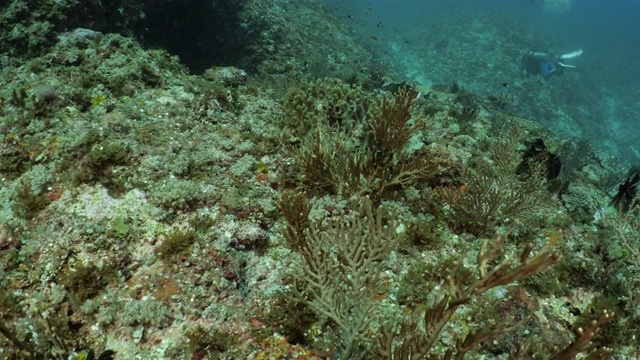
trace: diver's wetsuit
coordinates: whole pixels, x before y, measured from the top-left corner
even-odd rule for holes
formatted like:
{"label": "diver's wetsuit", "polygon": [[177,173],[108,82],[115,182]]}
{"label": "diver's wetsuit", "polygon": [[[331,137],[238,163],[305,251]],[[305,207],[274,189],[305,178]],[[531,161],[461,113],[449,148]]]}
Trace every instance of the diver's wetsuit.
{"label": "diver's wetsuit", "polygon": [[559,62],[555,60],[549,54],[537,52],[530,52],[522,57],[522,61],[523,75],[534,75],[538,74],[542,75],[544,79],[549,79],[553,75],[562,75],[565,69],[557,63]]}

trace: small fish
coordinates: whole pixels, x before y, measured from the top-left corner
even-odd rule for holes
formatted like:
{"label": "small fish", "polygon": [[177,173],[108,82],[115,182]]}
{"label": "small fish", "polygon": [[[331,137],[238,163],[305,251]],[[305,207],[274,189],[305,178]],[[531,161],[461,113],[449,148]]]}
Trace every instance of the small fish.
{"label": "small fish", "polygon": [[369,38],[370,38],[376,41],[378,41],[378,39],[375,35],[371,34],[370,33]]}

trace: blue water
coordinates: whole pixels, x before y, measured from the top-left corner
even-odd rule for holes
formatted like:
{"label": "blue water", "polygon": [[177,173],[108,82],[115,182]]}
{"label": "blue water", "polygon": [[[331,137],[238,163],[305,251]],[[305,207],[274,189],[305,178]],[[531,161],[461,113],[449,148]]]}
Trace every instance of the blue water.
{"label": "blue water", "polygon": [[[640,0],[544,0],[429,1],[407,0],[326,0],[353,30],[400,77],[429,85],[457,81],[466,89],[482,95],[496,95],[511,99],[511,110],[520,115],[534,119],[553,132],[566,137],[587,138],[594,147],[603,150],[623,163],[636,163],[640,158],[638,143],[640,134]],[[579,67],[547,81],[540,78],[521,76],[521,56],[527,52],[536,51],[564,54],[580,48],[584,50],[584,55],[566,62]]]}

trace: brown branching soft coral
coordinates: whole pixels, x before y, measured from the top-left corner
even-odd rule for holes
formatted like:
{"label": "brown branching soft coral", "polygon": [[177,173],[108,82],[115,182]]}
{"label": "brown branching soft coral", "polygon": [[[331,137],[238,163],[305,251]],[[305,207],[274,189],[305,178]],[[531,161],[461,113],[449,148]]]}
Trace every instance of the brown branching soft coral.
{"label": "brown branching soft coral", "polygon": [[[510,232],[497,236],[492,242],[485,240],[477,256],[477,268],[474,270],[464,267],[461,262],[457,263],[448,276],[446,286],[448,290],[442,295],[437,303],[426,310],[420,320],[423,324],[419,326],[419,319],[414,315],[408,315],[393,326],[384,326],[373,350],[376,359],[409,360],[425,359],[429,355],[433,355],[432,351],[444,328],[448,324],[459,307],[469,303],[492,288],[512,283],[529,277],[543,271],[558,261],[558,254],[551,250],[557,238],[552,238],[542,249],[532,256],[533,245],[527,245],[520,256],[520,264],[516,267],[505,256],[504,244]],[[477,332],[473,332],[462,338],[457,339],[455,347],[449,347],[443,359],[462,359],[473,347],[486,340],[494,338],[511,329],[505,324],[494,328],[486,327]]]}
{"label": "brown branching soft coral", "polygon": [[[416,102],[416,91],[412,89],[401,89],[391,98],[385,97],[378,99],[361,91],[351,91],[346,87],[330,82],[329,90],[337,86],[349,95],[336,96],[335,104],[326,104],[322,101],[313,108],[314,98],[303,100],[292,98],[300,103],[288,114],[298,117],[304,125],[299,125],[296,131],[302,142],[294,151],[295,160],[303,170],[304,184],[315,191],[335,193],[342,196],[358,198],[369,196],[375,199],[382,198],[392,190],[410,187],[437,174],[440,169],[441,156],[424,149],[412,151],[408,148],[411,143],[426,127],[425,118],[415,115],[412,110]],[[328,97],[318,90],[322,100]],[[315,125],[309,126],[310,120]]]}
{"label": "brown branching soft coral", "polygon": [[[491,240],[486,238],[479,249],[473,268],[463,264],[469,253],[465,251],[449,272],[433,302],[425,310],[409,308],[405,315],[393,321],[377,317],[379,304],[375,294],[381,293],[385,275],[382,270],[390,263],[388,257],[398,246],[397,219],[395,211],[390,214],[381,207],[374,209],[372,201],[366,197],[361,203],[360,211],[330,219],[328,227],[321,221],[312,223],[308,218],[311,207],[303,193],[286,193],[279,205],[288,223],[284,234],[290,248],[300,255],[295,285],[288,288],[290,298],[307,306],[320,319],[327,319],[332,324],[337,348],[345,358],[354,359],[373,358],[383,360],[460,359],[480,348],[480,344],[522,327],[529,318],[502,324],[491,319],[465,335],[454,330],[461,320],[455,317],[461,307],[470,306],[482,300],[491,289],[513,284],[542,272],[559,261],[559,256],[553,249],[562,236],[562,232],[555,233],[537,252],[533,244],[527,244],[518,256],[510,256],[505,249],[508,237],[515,228],[515,223],[503,234],[498,234]],[[611,350],[605,348],[592,350],[591,341],[598,329],[610,320],[611,315],[605,311],[604,315],[583,328],[578,329],[576,338],[563,348],[554,349],[557,359],[568,359],[579,353],[593,351],[589,358],[600,359]],[[514,346],[512,358],[529,354],[526,340],[521,346]],[[373,342],[369,335],[374,319],[382,324]],[[444,332],[454,336],[452,344],[444,346],[442,340]]]}
{"label": "brown branching soft coral", "polygon": [[436,198],[448,205],[453,226],[460,230],[478,234],[490,233],[494,227],[515,220],[532,225],[543,216],[544,212],[552,209],[555,204],[554,196],[548,191],[541,161],[528,164],[529,170],[525,177],[519,175],[517,171],[522,159],[518,147],[522,142],[523,136],[521,127],[510,125],[503,136],[490,146],[488,158],[479,157],[468,167],[461,170],[460,180],[463,185],[439,188],[435,190]]}
{"label": "brown branching soft coral", "polygon": [[[372,319],[370,313],[374,305],[373,294],[380,292],[380,280],[381,266],[384,260],[395,247],[398,241],[393,212],[385,222],[383,207],[374,208],[370,198],[365,198],[358,213],[350,216],[342,216],[332,221],[328,229],[323,229],[320,224],[311,224],[302,235],[296,228],[296,223],[290,223],[285,233],[288,242],[304,259],[300,266],[303,292],[294,287],[290,288],[296,301],[303,302],[320,317],[330,319],[337,327],[339,334],[337,345],[344,359],[363,359],[366,353],[360,345],[367,342],[366,332]],[[281,203],[281,207],[288,207],[292,209],[305,209],[300,204],[291,206]],[[305,212],[296,210],[296,214]]]}

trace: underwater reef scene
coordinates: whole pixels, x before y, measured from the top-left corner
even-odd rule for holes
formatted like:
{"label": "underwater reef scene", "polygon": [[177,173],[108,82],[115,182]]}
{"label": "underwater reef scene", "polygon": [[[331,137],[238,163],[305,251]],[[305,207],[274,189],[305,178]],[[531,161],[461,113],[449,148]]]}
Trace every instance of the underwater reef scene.
{"label": "underwater reef scene", "polygon": [[[599,58],[588,50],[498,11],[456,5],[435,7],[420,26],[382,21],[383,6],[363,1],[261,0],[118,0],[112,1],[0,0],[0,359],[343,359],[639,359],[640,351],[640,216],[635,128],[618,119],[639,118],[638,89],[605,72],[590,75],[580,68]],[[522,1],[521,5],[557,20],[570,9],[568,0]],[[407,0],[398,1],[417,18],[422,15]]]}

